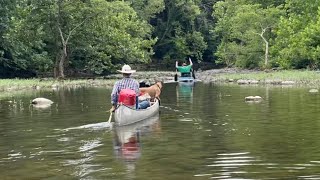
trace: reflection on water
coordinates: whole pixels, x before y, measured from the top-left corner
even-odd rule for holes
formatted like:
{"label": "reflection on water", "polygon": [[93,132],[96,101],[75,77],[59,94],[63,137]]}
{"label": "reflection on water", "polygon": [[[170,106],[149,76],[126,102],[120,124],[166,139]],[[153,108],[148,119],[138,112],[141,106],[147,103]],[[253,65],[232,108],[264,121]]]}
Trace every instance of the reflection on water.
{"label": "reflection on water", "polygon": [[[154,179],[274,179],[280,180],[287,179],[320,179],[320,143],[319,139],[320,133],[320,94],[310,94],[308,88],[249,86],[205,84],[197,82],[191,86],[179,83],[165,84],[161,97],[160,113],[158,117],[127,126],[111,128],[107,121],[110,114],[105,111],[110,109],[110,89],[96,88],[62,89],[58,91],[36,91],[29,94],[15,95],[0,99],[0,165],[2,179],[137,179],[141,180]],[[36,97],[45,97],[56,102],[47,109],[37,109],[30,106],[30,101]],[[260,96],[264,99],[258,103],[246,103],[244,98],[251,95]]]}
{"label": "reflection on water", "polygon": [[177,83],[176,94],[177,92],[177,103],[192,103],[193,101],[193,90],[195,83],[193,82],[181,82]]}
{"label": "reflection on water", "polygon": [[127,169],[128,176],[132,178],[135,176],[133,175],[137,161],[141,156],[141,149],[142,147],[141,136],[146,136],[155,131],[159,132],[161,128],[160,126],[159,113],[154,116],[139,122],[132,124],[124,126],[114,126],[114,149],[116,157],[120,159],[124,162]]}
{"label": "reflection on water", "polygon": [[112,128],[112,123],[104,122],[100,122],[102,123],[96,123],[83,125],[75,127],[72,127],[64,129],[65,131],[79,129],[89,129],[98,130],[103,129]]}

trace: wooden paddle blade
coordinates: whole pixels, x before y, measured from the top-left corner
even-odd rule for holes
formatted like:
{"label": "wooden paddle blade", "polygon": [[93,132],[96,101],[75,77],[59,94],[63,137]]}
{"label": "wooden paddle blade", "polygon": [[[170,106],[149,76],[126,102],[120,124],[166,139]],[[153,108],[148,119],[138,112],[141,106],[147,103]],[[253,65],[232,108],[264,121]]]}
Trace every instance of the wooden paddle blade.
{"label": "wooden paddle blade", "polygon": [[112,114],[114,113],[110,112],[110,117],[109,115],[108,123],[110,123],[112,118]]}
{"label": "wooden paddle blade", "polygon": [[174,81],[177,81],[178,80],[178,76],[179,75],[175,74],[174,79]]}

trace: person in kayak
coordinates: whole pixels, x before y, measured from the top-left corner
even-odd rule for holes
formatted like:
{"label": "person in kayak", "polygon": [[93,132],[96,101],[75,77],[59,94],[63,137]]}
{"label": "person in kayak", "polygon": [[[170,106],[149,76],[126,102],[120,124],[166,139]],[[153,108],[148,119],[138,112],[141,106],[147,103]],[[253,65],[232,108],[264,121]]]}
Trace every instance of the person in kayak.
{"label": "person in kayak", "polygon": [[176,69],[181,73],[181,77],[191,77],[192,68],[193,64],[191,58],[189,58],[189,65],[186,65],[188,64],[184,62],[181,67],[180,65],[179,67],[178,62],[177,60],[176,62]]}

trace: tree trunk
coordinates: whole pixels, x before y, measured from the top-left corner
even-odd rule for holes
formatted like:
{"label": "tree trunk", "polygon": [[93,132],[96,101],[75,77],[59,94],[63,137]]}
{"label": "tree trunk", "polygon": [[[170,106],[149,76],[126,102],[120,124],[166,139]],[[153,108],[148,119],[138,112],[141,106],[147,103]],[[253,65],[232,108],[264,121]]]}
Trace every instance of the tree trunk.
{"label": "tree trunk", "polygon": [[60,55],[57,55],[55,59],[54,72],[54,78],[58,78],[59,73],[59,69],[58,66],[59,68]]}
{"label": "tree trunk", "polygon": [[67,56],[67,46],[64,42],[63,47],[63,49],[62,50],[60,59],[58,68],[59,70],[59,78],[65,78],[64,70],[64,66]]}
{"label": "tree trunk", "polygon": [[57,78],[65,78],[64,69],[65,62],[67,57],[67,47],[64,43],[62,50],[61,49],[59,55],[57,55],[54,67],[54,77]]}
{"label": "tree trunk", "polygon": [[267,67],[268,61],[268,55],[269,51],[268,53],[269,49],[269,45],[268,41],[265,41],[265,64]]}
{"label": "tree trunk", "polygon": [[264,63],[266,67],[268,63],[269,46],[269,43],[265,37],[264,38],[264,34],[269,27],[265,27],[267,28],[262,28],[262,32],[259,34],[257,33],[263,40],[265,43],[265,61]]}
{"label": "tree trunk", "polygon": [[62,27],[60,23],[61,13],[61,9],[63,1],[64,0],[59,0],[58,2],[57,0],[58,6],[58,14],[57,21],[58,29],[60,36],[62,47],[60,56],[59,60],[58,57],[56,60],[54,72],[55,74],[54,73],[55,78],[65,78],[64,70],[66,61],[67,59],[67,46],[70,38],[73,34],[75,30],[81,26],[89,17],[85,18],[85,20],[84,20],[78,24],[71,30],[67,33],[64,34],[62,31]]}
{"label": "tree trunk", "polygon": [[63,78],[61,79],[65,78],[64,71],[64,66],[67,56],[67,46],[70,35],[70,33],[67,39],[66,41],[63,35],[62,31],[60,27],[58,27],[59,33],[60,31],[60,36],[61,40],[62,48],[60,52],[60,57],[59,61],[58,58],[55,65],[57,67],[55,67],[57,70],[56,78]]}

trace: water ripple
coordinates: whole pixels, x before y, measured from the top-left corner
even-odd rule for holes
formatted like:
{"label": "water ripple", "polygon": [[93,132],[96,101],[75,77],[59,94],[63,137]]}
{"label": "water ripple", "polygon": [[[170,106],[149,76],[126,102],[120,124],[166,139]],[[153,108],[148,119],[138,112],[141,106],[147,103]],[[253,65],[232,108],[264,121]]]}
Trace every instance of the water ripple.
{"label": "water ripple", "polygon": [[85,145],[83,145],[79,148],[79,152],[84,152],[89,151],[95,148],[103,145],[100,140],[94,139],[96,140],[88,141],[87,141],[83,144]]}

